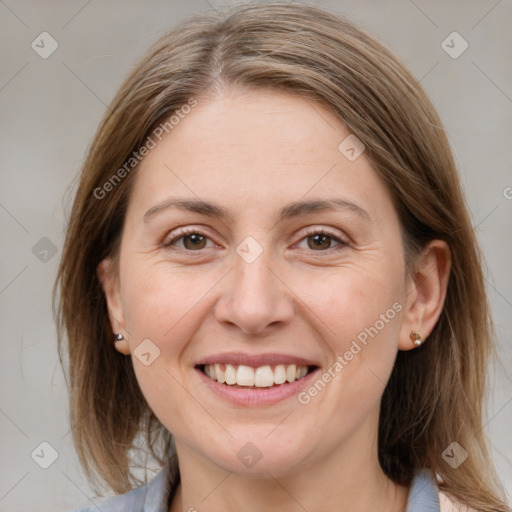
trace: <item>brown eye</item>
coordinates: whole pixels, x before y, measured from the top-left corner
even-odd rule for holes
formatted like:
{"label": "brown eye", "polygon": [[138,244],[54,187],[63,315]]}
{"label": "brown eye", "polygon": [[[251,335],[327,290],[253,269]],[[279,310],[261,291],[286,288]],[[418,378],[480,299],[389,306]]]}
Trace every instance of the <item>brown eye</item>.
{"label": "brown eye", "polygon": [[198,249],[202,249],[206,246],[206,242],[207,238],[200,234],[195,233],[189,235],[183,236],[183,244],[186,249],[191,250]]}
{"label": "brown eye", "polygon": [[315,234],[307,237],[308,241],[308,247],[313,250],[329,249],[332,241],[332,237],[324,234]]}
{"label": "brown eye", "polygon": [[349,244],[345,241],[334,235],[321,229],[311,230],[301,241],[301,245],[305,240],[307,245],[306,248],[312,251],[319,252],[327,252],[330,250],[335,250],[342,249]]}
{"label": "brown eye", "polygon": [[163,244],[164,247],[169,248],[178,247],[176,248],[181,249],[187,251],[194,251],[196,252],[203,249],[208,248],[208,242],[211,242],[209,237],[199,232],[193,231],[181,231],[181,233],[176,236]]}

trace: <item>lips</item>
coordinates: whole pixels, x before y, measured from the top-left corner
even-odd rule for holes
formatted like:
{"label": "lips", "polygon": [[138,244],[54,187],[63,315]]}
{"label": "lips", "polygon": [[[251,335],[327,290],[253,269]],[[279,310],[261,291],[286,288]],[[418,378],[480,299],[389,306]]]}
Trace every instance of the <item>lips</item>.
{"label": "lips", "polygon": [[245,365],[253,367],[256,367],[268,365],[289,364],[312,366],[318,366],[317,362],[303,358],[290,354],[273,353],[257,354],[250,354],[239,352],[227,352],[213,355],[202,358],[196,365],[197,366],[219,363],[237,365]]}
{"label": "lips", "polygon": [[295,382],[303,378],[318,367],[315,363],[306,359],[286,354],[266,354],[252,355],[241,353],[225,353],[208,357],[195,367],[214,382],[234,388],[273,388]]}

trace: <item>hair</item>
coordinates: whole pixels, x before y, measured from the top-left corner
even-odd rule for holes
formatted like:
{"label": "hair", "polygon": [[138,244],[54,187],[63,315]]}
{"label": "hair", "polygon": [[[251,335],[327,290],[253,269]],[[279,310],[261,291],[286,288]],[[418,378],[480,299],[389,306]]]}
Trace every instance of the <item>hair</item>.
{"label": "hair", "polygon": [[[378,457],[383,471],[396,483],[409,486],[417,469],[430,468],[438,478],[440,489],[465,504],[482,511],[508,511],[492,464],[482,427],[487,365],[494,346],[494,333],[485,289],[482,257],[468,213],[452,153],[438,113],[417,80],[392,53],[367,32],[345,17],[316,7],[291,3],[248,3],[219,13],[192,17],[159,39],[131,72],[109,106],[90,147],[82,169],[69,223],[54,293],[54,305],[59,335],[59,354],[70,386],[70,419],[75,446],[89,481],[96,485],[102,480],[118,494],[141,484],[130,471],[131,454],[137,448],[149,453],[162,465],[169,461],[178,474],[172,436],[151,411],[138,386],[131,360],[115,350],[103,291],[96,270],[103,258],[118,256],[123,225],[137,164],[112,185],[112,176],[139,151],[154,129],[190,101],[221,93],[231,86],[274,91],[319,102],[335,114],[343,125],[366,145],[365,155],[385,182],[399,216],[407,264],[433,239],[445,240],[451,252],[451,269],[443,311],[428,340],[420,348],[399,353],[381,402]],[[456,440],[470,455],[456,470],[442,458],[443,451]],[[111,179],[108,193],[97,193]],[[135,447],[140,436],[143,446]]]}

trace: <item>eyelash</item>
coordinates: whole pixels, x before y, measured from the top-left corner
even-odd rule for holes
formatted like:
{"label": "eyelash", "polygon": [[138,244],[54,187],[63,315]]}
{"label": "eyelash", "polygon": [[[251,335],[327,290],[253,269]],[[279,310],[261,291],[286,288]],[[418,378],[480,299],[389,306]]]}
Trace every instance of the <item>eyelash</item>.
{"label": "eyelash", "polygon": [[[323,253],[340,250],[349,245],[348,242],[340,238],[325,228],[314,228],[309,228],[304,235],[300,240],[301,242],[310,237],[317,234],[326,236],[339,245],[325,250],[317,250],[309,249],[309,253]],[[173,248],[173,243],[180,239],[184,238],[190,235],[195,234],[200,235],[208,239],[211,239],[208,235],[200,230],[192,228],[183,228],[178,230],[174,237],[170,240],[163,243],[162,246],[167,249],[185,252],[189,254],[194,253],[200,253],[205,249],[194,250],[179,248]]]}

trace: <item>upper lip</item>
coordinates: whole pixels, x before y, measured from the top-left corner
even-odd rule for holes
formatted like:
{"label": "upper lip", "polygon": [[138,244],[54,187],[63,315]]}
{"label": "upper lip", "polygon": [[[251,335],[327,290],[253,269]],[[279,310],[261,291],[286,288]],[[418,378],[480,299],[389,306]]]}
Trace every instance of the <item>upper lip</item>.
{"label": "upper lip", "polygon": [[269,365],[288,364],[292,364],[308,366],[318,366],[314,361],[288,354],[276,353],[254,354],[250,354],[238,352],[229,352],[211,355],[201,359],[196,365],[205,365],[218,363],[222,363],[236,365],[243,365],[257,367]]}

